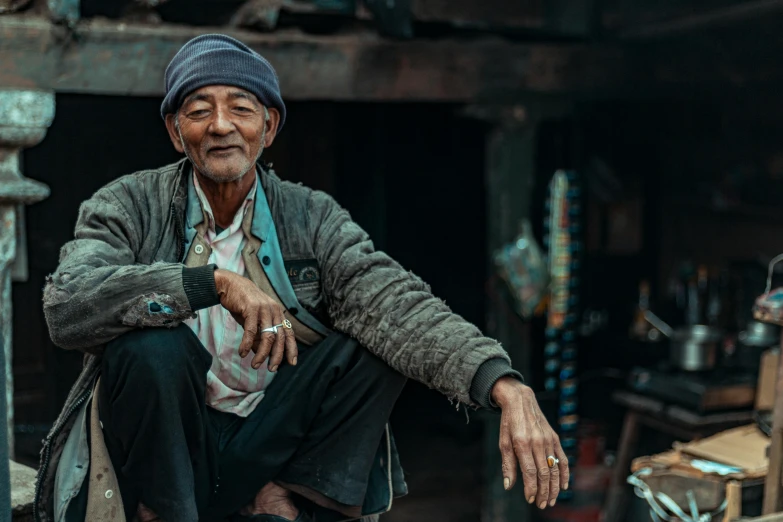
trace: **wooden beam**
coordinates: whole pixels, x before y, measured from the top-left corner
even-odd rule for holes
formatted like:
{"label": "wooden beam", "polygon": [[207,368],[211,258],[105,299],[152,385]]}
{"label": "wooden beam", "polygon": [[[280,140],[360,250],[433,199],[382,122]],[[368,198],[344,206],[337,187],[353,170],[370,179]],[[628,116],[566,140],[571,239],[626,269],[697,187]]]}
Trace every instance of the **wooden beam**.
{"label": "wooden beam", "polygon": [[411,11],[415,20],[426,22],[445,22],[475,27],[491,26],[504,27],[543,28],[546,23],[546,12],[543,0],[519,0],[515,1],[501,0],[412,0]]}
{"label": "wooden beam", "polygon": [[778,14],[783,12],[783,0],[757,0],[755,1],[748,1],[738,4],[687,15],[656,23],[625,29],[620,32],[620,37],[626,39],[658,38],[678,35],[692,31],[730,25],[740,22]]}
{"label": "wooden beam", "polygon": [[592,28],[594,11],[594,0],[480,0],[412,0],[411,11],[414,21],[446,23],[459,27],[466,27],[482,29],[521,29],[559,36],[588,36]]}
{"label": "wooden beam", "polygon": [[163,75],[166,65],[181,46],[192,37],[209,32],[224,32],[240,39],[269,59],[277,69],[285,97],[298,100],[429,101],[509,101],[523,93],[594,93],[615,88],[623,81],[622,53],[618,48],[574,45],[518,44],[499,39],[390,41],[369,33],[328,36],[315,36],[289,31],[266,34],[220,28],[199,28],[168,25],[154,26],[101,21],[83,21],[75,25],[71,32],[44,19],[18,15],[0,16],[0,86],[33,87],[63,92],[120,95],[159,96],[163,94]]}
{"label": "wooden beam", "polygon": [[769,93],[779,98],[779,88],[783,80],[783,72],[778,57],[783,49],[783,37],[771,33],[768,27],[759,25],[743,32],[724,32],[718,35],[661,41],[635,46],[633,53],[633,62],[636,70],[633,74],[638,84],[658,94],[665,93],[677,94],[687,97],[702,92],[717,94],[748,94],[751,88],[755,98]]}

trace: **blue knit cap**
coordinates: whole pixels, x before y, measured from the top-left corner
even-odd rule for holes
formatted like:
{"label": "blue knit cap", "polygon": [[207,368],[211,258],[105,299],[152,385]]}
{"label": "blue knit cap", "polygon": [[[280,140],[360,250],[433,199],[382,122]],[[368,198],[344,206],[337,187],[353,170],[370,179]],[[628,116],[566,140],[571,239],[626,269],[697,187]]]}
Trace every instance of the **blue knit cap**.
{"label": "blue knit cap", "polygon": [[281,96],[276,72],[268,61],[241,42],[225,35],[215,34],[209,34],[196,37],[185,44],[176,54],[165,71],[165,88],[166,94],[161,106],[161,115],[164,119],[167,114],[176,112],[189,94],[203,87],[211,85],[229,85],[238,87],[253,93],[264,106],[277,109],[280,114],[279,132],[284,125],[286,117],[286,108]]}

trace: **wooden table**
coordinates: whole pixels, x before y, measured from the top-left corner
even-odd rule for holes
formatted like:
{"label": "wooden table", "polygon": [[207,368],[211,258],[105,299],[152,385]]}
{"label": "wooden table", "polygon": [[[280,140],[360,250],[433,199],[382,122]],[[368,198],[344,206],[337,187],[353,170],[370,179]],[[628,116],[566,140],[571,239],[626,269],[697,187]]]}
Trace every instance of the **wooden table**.
{"label": "wooden table", "polygon": [[661,401],[627,391],[618,391],[613,394],[613,401],[627,408],[621,433],[616,463],[604,506],[604,522],[620,522],[624,514],[629,486],[625,483],[629,474],[641,427],[646,427],[684,441],[696,440],[718,433],[723,430],[752,422],[754,414],[749,410],[745,411],[699,415],[677,406],[668,405]]}

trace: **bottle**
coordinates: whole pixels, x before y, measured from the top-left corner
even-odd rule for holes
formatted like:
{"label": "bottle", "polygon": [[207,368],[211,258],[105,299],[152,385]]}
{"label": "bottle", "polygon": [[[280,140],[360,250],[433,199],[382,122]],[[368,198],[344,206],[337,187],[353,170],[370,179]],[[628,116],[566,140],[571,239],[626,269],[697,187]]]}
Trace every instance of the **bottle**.
{"label": "bottle", "polygon": [[699,324],[699,317],[700,307],[697,277],[692,275],[687,282],[686,301],[686,307],[685,322],[687,326]]}
{"label": "bottle", "polygon": [[635,339],[642,340],[646,340],[650,329],[650,325],[645,317],[645,312],[649,311],[650,303],[650,286],[648,281],[644,279],[639,282],[639,292],[638,301],[636,305],[630,331],[630,336]]}
{"label": "bottle", "polygon": [[719,326],[721,321],[722,304],[721,295],[722,288],[720,275],[717,270],[712,270],[710,274],[707,304],[706,309],[706,314],[707,324],[710,326]]}
{"label": "bottle", "polygon": [[694,324],[708,324],[709,291],[710,283],[708,270],[706,266],[700,265],[697,270],[697,286],[698,302],[696,306],[697,312],[697,322]]}

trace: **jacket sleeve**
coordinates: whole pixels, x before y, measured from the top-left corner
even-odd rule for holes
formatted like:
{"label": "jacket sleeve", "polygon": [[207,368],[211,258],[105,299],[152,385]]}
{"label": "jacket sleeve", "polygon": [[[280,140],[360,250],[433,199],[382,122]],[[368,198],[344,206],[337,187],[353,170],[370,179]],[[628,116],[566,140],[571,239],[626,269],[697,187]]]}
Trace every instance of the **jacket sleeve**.
{"label": "jacket sleeve", "polygon": [[134,328],[145,327],[175,326],[193,313],[183,284],[183,265],[178,263],[136,264],[136,258],[142,242],[143,227],[140,218],[127,211],[109,188],[103,188],[81,206],[75,229],[75,238],[62,247],[58,269],[47,278],[44,293],[44,310],[51,337],[55,344],[64,348],[92,352],[99,346]]}
{"label": "jacket sleeve", "polygon": [[484,400],[471,393],[471,385],[480,366],[492,358],[512,372],[508,355],[495,340],[485,337],[477,327],[452,312],[443,301],[433,296],[428,285],[384,253],[376,250],[368,236],[331,197],[315,190],[310,196],[309,211],[310,227],[316,256],[322,271],[322,285],[329,309],[329,314],[335,328],[353,337],[397,371],[466,404],[485,405]]}

